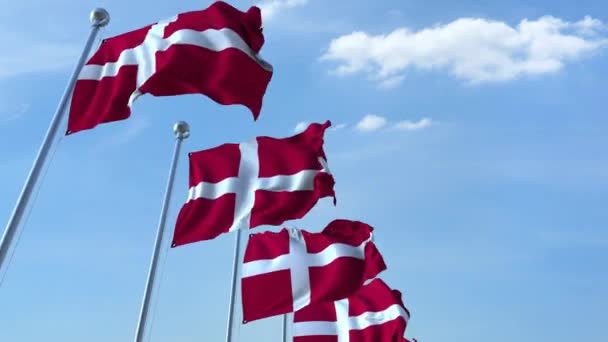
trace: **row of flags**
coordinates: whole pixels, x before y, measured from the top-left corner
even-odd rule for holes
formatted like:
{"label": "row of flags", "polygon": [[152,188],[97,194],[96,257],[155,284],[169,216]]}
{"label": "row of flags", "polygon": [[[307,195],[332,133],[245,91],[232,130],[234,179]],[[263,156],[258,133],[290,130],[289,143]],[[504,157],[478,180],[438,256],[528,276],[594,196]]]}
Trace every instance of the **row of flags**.
{"label": "row of flags", "polygon": [[[166,96],[186,94],[202,94],[223,105],[238,104],[246,106],[256,119],[260,114],[264,95],[273,73],[273,67],[261,58],[260,51],[264,43],[260,9],[254,6],[243,12],[222,1],[217,1],[204,10],[189,12],[104,40],[83,68],[76,83],[70,107],[67,135],[93,128],[100,124],[128,118],[135,100],[141,95]],[[294,228],[285,228],[278,232],[250,233],[242,262],[241,292],[244,323],[293,312],[293,342],[351,341],[364,342],[402,342],[410,315],[398,290],[392,289],[378,276],[388,268],[373,240],[374,228],[363,222],[339,219],[317,232]],[[187,200],[180,210],[173,234],[172,248],[213,239],[220,235],[255,228],[263,225],[278,226],[289,220],[299,219],[308,214],[320,199],[330,197],[336,205],[335,183],[324,149],[324,133],[332,124],[328,121],[324,123],[312,123],[301,133],[285,138],[262,136],[243,143],[228,143],[189,154],[189,187]]]}

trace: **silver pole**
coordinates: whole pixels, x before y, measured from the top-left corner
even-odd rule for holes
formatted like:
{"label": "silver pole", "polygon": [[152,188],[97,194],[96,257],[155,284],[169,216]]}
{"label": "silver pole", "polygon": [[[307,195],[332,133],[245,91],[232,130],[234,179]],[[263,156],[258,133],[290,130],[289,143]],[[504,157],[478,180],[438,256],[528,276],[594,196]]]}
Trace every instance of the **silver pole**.
{"label": "silver pole", "polygon": [[235,246],[233,264],[232,277],[231,294],[229,304],[229,313],[227,325],[226,342],[232,342],[232,335],[234,328],[233,326],[235,322],[234,317],[234,311],[236,295],[237,282],[238,274],[238,270],[240,251],[241,234],[243,229],[239,229],[236,231]]}
{"label": "silver pole", "polygon": [[153,254],[151,259],[147,281],[145,286],[145,290],[141,308],[134,341],[139,342],[143,341],[151,296],[154,285],[155,278],[159,254],[163,238],[167,214],[168,209],[172,192],[176,168],[182,141],[190,135],[189,127],[186,122],[180,121],[174,125],[174,130],[176,137],[176,142],[165,193],[160,216]]}
{"label": "silver pole", "polygon": [[284,314],[283,317],[283,321],[282,334],[283,332],[282,339],[283,342],[287,342],[288,340],[287,328],[288,322],[288,314]]}
{"label": "silver pole", "polygon": [[63,118],[68,101],[71,95],[78,76],[92,47],[95,38],[100,28],[106,26],[110,20],[109,14],[105,9],[97,8],[92,11],[90,15],[90,21],[92,25],[89,35],[79,59],[66,87],[39,150],[15,207],[6,227],[0,243],[0,271],[6,260],[13,239],[28,205],[32,193],[37,182],[60,124]]}

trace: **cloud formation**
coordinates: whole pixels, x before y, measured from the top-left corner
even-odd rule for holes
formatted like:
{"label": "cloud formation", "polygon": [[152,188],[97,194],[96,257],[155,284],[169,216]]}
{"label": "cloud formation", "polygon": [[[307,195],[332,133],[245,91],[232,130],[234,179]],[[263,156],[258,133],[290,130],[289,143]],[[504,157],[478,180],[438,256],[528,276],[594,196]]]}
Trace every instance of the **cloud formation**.
{"label": "cloud formation", "polygon": [[401,121],[396,124],[395,124],[394,128],[399,130],[410,131],[414,131],[423,129],[431,126],[433,123],[432,119],[428,118],[423,118],[416,122],[414,122],[407,120]]}
{"label": "cloud formation", "polygon": [[[364,133],[368,133],[378,131],[382,129],[386,129],[398,131],[407,131],[409,132],[422,130],[438,123],[429,118],[423,118],[417,121],[403,120],[395,123],[391,123],[383,116],[372,114],[368,114],[363,117],[356,124],[352,126],[352,129]],[[302,121],[297,123],[294,129],[294,133],[299,133],[305,130],[310,123]],[[350,127],[346,123],[341,123],[329,128],[330,131],[338,131]]]}
{"label": "cloud formation", "polygon": [[[355,125],[355,129],[361,132],[370,132],[379,130],[389,125],[388,120],[384,117],[376,115],[366,115]],[[415,131],[424,129],[431,126],[435,123],[432,119],[424,117],[418,121],[403,120],[394,124],[390,124],[390,128],[395,130],[406,131]]]}
{"label": "cloud formation", "polygon": [[278,12],[288,9],[292,8],[306,5],[308,2],[308,0],[264,0],[257,4],[260,9],[262,13],[263,21],[270,20],[275,17]]}
{"label": "cloud formation", "polygon": [[376,115],[370,114],[365,116],[356,124],[355,129],[359,131],[366,132],[374,131],[380,129],[386,125],[387,121],[384,117]]}
{"label": "cloud formation", "polygon": [[295,133],[299,133],[303,131],[307,128],[309,124],[306,122],[301,121],[303,122],[298,122],[295,127],[294,130]]}
{"label": "cloud formation", "polygon": [[375,35],[359,31],[333,39],[325,53],[319,58],[323,61],[338,63],[333,72],[340,75],[365,74],[384,88],[394,87],[402,82],[408,69],[447,71],[450,75],[469,83],[499,82],[512,80],[528,75],[539,75],[553,73],[562,69],[566,62],[575,61],[587,56],[608,44],[608,37],[603,34],[607,27],[602,21],[587,16],[576,22],[568,22],[552,16],[544,16],[536,20],[522,20],[515,28],[503,22],[477,18],[461,18],[446,24],[425,28],[414,32],[404,26],[386,34]]}
{"label": "cloud formation", "polygon": [[[437,123],[430,118],[425,117],[417,121],[403,120],[393,124],[389,124],[388,120],[385,117],[373,114],[366,115],[351,128],[354,130],[366,133],[380,130],[384,128],[401,131],[415,131],[425,129]],[[299,133],[305,130],[310,123],[303,121],[297,123],[294,129],[294,133]],[[349,127],[346,123],[341,123],[329,128],[329,130],[334,131],[341,130]]]}
{"label": "cloud formation", "polygon": [[335,126],[330,127],[329,129],[334,130],[339,130],[343,129],[347,127],[347,125],[342,123],[343,124],[338,124]]}

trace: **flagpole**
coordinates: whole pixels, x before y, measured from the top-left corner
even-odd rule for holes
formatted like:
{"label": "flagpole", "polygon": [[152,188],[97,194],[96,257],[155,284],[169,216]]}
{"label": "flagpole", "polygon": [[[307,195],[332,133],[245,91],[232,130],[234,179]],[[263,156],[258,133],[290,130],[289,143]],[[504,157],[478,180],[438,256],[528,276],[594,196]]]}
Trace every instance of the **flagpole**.
{"label": "flagpole", "polygon": [[189,126],[186,122],[180,121],[175,124],[173,128],[176,137],[176,141],[165,193],[160,216],[153,253],[151,260],[139,317],[134,342],[142,342],[144,337],[151,296],[154,285],[155,278],[159,254],[163,238],[167,214],[172,192],[176,168],[182,141],[190,136]]}
{"label": "flagpole", "polygon": [[288,314],[284,314],[283,317],[282,338],[283,338],[282,340],[283,342],[287,342],[288,338],[287,330],[288,320]]}
{"label": "flagpole", "polygon": [[88,38],[62,96],[33,164],[14,209],[5,229],[4,233],[0,242],[0,271],[5,262],[17,229],[28,205],[32,193],[37,182],[60,124],[63,118],[67,104],[72,92],[78,76],[90,52],[95,38],[101,27],[105,26],[109,23],[110,19],[109,13],[103,8],[96,8],[90,14],[90,21],[92,25]]}
{"label": "flagpole", "polygon": [[240,250],[241,236],[243,229],[236,229],[235,247],[233,261],[231,293],[229,304],[229,312],[227,324],[226,342],[233,342],[232,340],[233,326],[235,322],[234,317],[234,311],[236,295],[236,291],[238,274],[238,270]]}

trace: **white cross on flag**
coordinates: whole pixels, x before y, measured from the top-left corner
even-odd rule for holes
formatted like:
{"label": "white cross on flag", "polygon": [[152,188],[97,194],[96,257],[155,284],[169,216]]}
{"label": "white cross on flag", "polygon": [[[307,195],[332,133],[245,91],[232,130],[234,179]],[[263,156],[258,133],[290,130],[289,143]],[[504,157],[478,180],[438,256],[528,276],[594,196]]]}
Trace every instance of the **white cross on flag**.
{"label": "white cross on flag", "polygon": [[293,334],[293,342],[406,342],[404,335],[410,315],[403,303],[400,291],[390,289],[381,279],[376,279],[362,287],[354,294],[346,299],[342,299],[334,302],[328,302],[313,304],[294,313]]}
{"label": "white cross on flag", "polygon": [[132,103],[141,95],[148,93],[154,96],[170,96],[186,94],[202,94],[223,105],[240,104],[249,108],[256,120],[260,112],[264,94],[272,76],[272,67],[258,55],[264,43],[260,9],[254,6],[244,13],[222,1],[217,1],[204,10],[181,13],[172,18],[104,40],[99,48],[87,62],[81,71],[76,82],[70,109],[67,135],[93,128],[99,124],[126,119],[130,116]]}
{"label": "white cross on flag", "polygon": [[242,272],[242,295],[243,315],[245,323],[259,319],[296,311],[310,304],[327,301],[332,302],[349,296],[359,289],[365,281],[373,278],[386,268],[383,258],[372,241],[372,227],[362,222],[345,220],[334,220],[320,233],[312,233],[294,228],[284,229],[279,232],[266,232],[251,235],[246,248]]}
{"label": "white cross on flag", "polygon": [[328,120],[325,124],[313,123],[304,131],[296,135],[286,138],[259,137],[249,142],[238,144],[225,144],[209,149],[190,154],[190,168],[189,193],[187,201],[179,213],[173,239],[173,247],[198,241],[212,239],[223,233],[252,228],[262,225],[279,225],[288,220],[301,218],[315,205],[320,198],[333,197],[335,205],[334,178],[329,172],[323,146],[324,131],[331,125]]}

